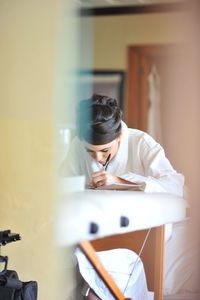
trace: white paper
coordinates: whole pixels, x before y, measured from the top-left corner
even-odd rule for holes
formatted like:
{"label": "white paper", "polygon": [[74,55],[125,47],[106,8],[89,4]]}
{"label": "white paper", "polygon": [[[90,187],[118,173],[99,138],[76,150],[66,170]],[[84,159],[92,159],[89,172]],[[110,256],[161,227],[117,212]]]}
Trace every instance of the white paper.
{"label": "white paper", "polygon": [[124,184],[118,183],[115,183],[107,185],[97,187],[97,188],[94,189],[99,190],[125,190],[140,191],[144,191],[145,187],[145,183],[135,184]]}

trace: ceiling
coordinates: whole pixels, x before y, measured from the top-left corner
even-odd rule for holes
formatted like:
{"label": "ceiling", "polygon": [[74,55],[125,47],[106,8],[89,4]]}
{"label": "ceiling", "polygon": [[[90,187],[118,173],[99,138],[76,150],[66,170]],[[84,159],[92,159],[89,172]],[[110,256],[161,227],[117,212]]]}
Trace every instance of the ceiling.
{"label": "ceiling", "polygon": [[79,7],[82,8],[101,8],[105,7],[105,8],[109,7],[126,6],[135,6],[159,4],[168,4],[172,3],[183,2],[183,0],[74,0]]}

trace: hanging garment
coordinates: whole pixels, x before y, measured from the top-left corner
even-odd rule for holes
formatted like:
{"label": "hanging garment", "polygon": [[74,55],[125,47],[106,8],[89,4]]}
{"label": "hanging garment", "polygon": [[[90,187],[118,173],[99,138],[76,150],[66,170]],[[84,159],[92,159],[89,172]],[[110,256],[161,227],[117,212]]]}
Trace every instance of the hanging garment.
{"label": "hanging garment", "polygon": [[155,65],[152,65],[148,78],[149,92],[149,98],[150,106],[148,112],[148,126],[147,130],[150,135],[156,140],[160,143],[162,143],[162,139],[161,120],[161,116],[160,99],[161,101],[160,92],[160,78],[158,72],[158,71]]}

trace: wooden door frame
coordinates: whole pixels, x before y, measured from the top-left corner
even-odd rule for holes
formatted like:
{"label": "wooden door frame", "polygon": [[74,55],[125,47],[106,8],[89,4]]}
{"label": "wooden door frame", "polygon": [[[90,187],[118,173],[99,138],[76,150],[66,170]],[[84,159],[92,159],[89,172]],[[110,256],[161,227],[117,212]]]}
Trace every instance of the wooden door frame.
{"label": "wooden door frame", "polygon": [[141,96],[141,94],[147,92],[141,90],[141,76],[144,73],[149,71],[148,68],[142,68],[142,60],[146,59],[152,61],[159,58],[164,58],[174,54],[182,48],[184,48],[180,45],[174,44],[168,44],[164,45],[159,44],[151,45],[128,46],[128,61],[127,84],[127,95],[125,115],[128,127],[132,128],[136,128],[145,131],[147,130],[147,117],[149,104],[147,98]]}

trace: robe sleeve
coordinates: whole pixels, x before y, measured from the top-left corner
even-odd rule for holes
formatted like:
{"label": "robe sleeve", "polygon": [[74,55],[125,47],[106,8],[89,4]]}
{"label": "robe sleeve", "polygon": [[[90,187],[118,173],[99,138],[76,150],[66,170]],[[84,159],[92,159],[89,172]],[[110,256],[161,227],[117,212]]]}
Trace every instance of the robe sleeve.
{"label": "robe sleeve", "polygon": [[175,194],[182,197],[183,195],[184,177],[182,174],[176,172],[173,168],[171,164],[165,155],[164,149],[157,143],[148,135],[146,134],[143,139],[141,143],[139,151],[139,155],[144,172],[144,175],[138,175],[133,172],[129,172],[120,176],[122,178],[128,181],[138,183],[145,183],[145,192],[166,192],[170,193]]}

